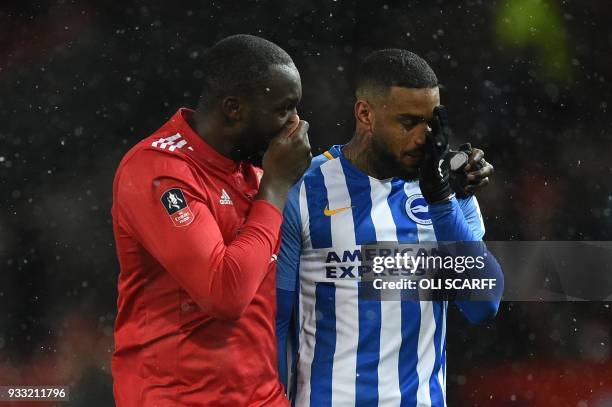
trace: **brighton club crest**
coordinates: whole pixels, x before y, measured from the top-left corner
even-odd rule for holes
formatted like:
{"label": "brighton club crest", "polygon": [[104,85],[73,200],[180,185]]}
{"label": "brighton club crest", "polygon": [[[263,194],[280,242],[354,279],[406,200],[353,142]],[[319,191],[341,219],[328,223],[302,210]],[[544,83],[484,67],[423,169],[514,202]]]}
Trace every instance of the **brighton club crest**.
{"label": "brighton club crest", "polygon": [[408,197],[405,204],[405,208],[406,212],[410,219],[411,219],[418,224],[423,225],[431,225],[432,223],[431,219],[429,215],[427,203],[424,198],[421,194],[416,194]]}

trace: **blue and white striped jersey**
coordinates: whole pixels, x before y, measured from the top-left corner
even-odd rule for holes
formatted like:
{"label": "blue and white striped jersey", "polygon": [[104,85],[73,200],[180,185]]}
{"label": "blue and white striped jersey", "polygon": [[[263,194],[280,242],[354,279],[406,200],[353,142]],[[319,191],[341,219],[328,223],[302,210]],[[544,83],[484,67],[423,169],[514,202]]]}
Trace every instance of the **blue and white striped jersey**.
{"label": "blue and white striped jersey", "polygon": [[[280,289],[297,292],[297,331],[298,340],[296,406],[445,406],[446,358],[446,325],[447,303],[440,301],[373,301],[360,298],[360,245],[376,242],[412,243],[437,240],[417,181],[407,182],[400,179],[377,180],[360,171],[342,156],[341,146],[334,146],[326,153],[317,157],[302,179],[292,190],[285,209],[281,249],[278,260],[277,284]],[[478,240],[484,235],[484,227],[476,199],[472,197],[459,201],[463,215]]]}

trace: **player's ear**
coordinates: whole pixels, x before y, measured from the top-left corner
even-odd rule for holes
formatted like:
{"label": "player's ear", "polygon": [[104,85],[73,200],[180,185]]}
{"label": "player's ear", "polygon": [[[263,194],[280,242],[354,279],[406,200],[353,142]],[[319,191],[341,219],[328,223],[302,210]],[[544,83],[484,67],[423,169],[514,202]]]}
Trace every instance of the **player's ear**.
{"label": "player's ear", "polygon": [[223,99],[221,107],[225,117],[232,121],[239,121],[243,118],[244,112],[244,105],[238,97],[232,96],[228,96]]}
{"label": "player's ear", "polygon": [[364,126],[371,129],[373,122],[373,112],[371,106],[367,101],[362,99],[358,99],[355,104],[354,108],[354,112],[356,120]]}

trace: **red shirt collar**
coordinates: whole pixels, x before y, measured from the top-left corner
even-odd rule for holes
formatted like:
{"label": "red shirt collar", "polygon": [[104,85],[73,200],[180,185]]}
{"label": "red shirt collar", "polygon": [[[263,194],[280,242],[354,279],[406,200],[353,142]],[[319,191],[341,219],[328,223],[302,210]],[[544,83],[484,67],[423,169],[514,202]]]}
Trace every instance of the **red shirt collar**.
{"label": "red shirt collar", "polygon": [[193,150],[189,150],[189,154],[198,160],[208,165],[211,165],[227,173],[232,173],[237,171],[240,167],[240,163],[222,155],[205,142],[195,131],[190,125],[188,121],[194,113],[193,109],[185,108],[180,108],[172,117],[169,122],[188,142],[193,148]]}

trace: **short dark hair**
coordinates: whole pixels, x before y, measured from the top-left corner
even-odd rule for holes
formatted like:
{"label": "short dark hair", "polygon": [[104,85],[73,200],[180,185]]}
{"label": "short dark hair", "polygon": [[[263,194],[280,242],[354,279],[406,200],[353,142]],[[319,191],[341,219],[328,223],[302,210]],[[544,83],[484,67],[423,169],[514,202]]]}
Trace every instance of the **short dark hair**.
{"label": "short dark hair", "polygon": [[364,60],[361,65],[357,78],[357,85],[356,90],[359,98],[367,92],[386,90],[393,86],[397,86],[411,88],[434,88],[438,86],[438,80],[433,70],[424,59],[412,52],[401,49],[382,49],[370,53]]}
{"label": "short dark hair", "polygon": [[290,56],[279,46],[265,39],[255,36],[242,34],[227,37],[221,40],[205,52],[204,57],[203,76],[204,82],[200,99],[200,103],[207,106],[229,95],[250,95],[263,89],[261,85],[268,80],[273,66],[294,65]]}

